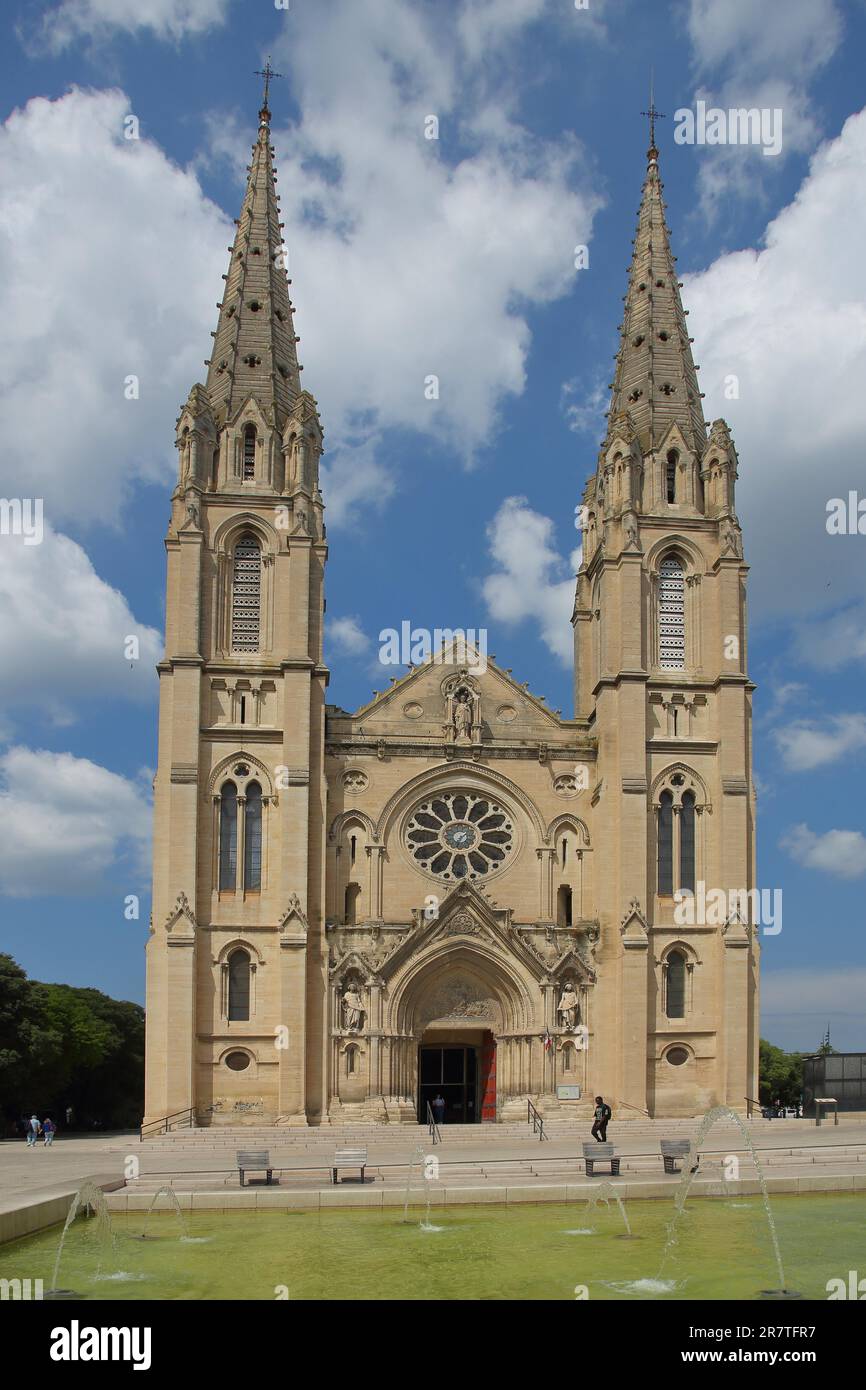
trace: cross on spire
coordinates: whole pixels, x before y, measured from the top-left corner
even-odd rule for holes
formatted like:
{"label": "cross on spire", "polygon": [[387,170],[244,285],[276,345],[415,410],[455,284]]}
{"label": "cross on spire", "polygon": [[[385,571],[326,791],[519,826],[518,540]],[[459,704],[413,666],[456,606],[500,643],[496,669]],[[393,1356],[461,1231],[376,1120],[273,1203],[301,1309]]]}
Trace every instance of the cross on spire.
{"label": "cross on spire", "polygon": [[270,55],[268,56],[264,70],[257,70],[254,75],[263,76],[264,82],[263,109],[269,109],[269,88],[271,78],[284,76],[271,68]]}
{"label": "cross on spire", "polygon": [[656,119],[664,118],[666,114],[659,111],[655,108],[653,91],[654,87],[654,75],[651,71],[650,103],[649,109],[640,113],[640,114],[649,118],[650,124],[650,149],[656,151],[655,130],[655,123]]}

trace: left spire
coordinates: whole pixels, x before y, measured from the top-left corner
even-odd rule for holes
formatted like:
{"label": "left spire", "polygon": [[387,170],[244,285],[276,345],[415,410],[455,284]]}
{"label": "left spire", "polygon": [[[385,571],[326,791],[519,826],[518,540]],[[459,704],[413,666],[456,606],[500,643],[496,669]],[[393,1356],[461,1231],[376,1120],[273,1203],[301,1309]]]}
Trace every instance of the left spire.
{"label": "left spire", "polygon": [[270,82],[277,74],[268,62],[258,74],[265,81],[256,143],[253,147],[246,188],[231,253],[207,377],[207,389],[219,422],[231,421],[251,395],[280,429],[301,392],[299,368],[273,157],[275,152],[270,142]]}

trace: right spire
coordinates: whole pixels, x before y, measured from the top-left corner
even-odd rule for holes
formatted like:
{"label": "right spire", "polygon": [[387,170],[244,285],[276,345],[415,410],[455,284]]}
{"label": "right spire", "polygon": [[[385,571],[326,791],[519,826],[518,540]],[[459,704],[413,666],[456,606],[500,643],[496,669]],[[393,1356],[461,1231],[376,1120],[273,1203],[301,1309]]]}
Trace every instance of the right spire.
{"label": "right spire", "polygon": [[708,438],[697,377],[673,255],[671,251],[655,135],[655,119],[661,115],[650,102],[650,124],[650,145],[627,291],[609,415],[609,436],[616,420],[628,415],[645,454],[658,447],[675,421],[691,449],[700,457]]}

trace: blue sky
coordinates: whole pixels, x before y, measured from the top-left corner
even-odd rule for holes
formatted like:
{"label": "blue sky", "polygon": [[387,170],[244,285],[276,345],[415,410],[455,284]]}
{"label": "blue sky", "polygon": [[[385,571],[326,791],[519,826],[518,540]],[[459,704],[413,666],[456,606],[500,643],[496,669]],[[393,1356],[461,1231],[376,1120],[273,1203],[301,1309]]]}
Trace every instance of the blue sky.
{"label": "blue sky", "polygon": [[[329,700],[355,709],[388,680],[376,670],[377,633],[388,626],[485,626],[498,661],[567,714],[572,710],[569,616],[577,545],[574,511],[598,451],[645,158],[649,71],[654,67],[662,173],[708,419],[726,416],[740,452],[739,508],[751,570],[751,675],[756,680],[755,763],[759,784],[759,885],[784,890],[783,932],[763,940],[764,1034],[784,1046],[816,1047],[829,1021],[837,1047],[866,1049],[863,896],[866,868],[863,804],[866,535],[828,536],[826,501],[866,489],[864,461],[866,114],[861,114],[866,8],[862,0],[687,0],[649,5],[634,0],[396,0],[175,0],[11,0],[4,8],[0,145],[0,392],[4,425],[0,497],[43,496],[46,534],[39,547],[0,534],[0,941],[35,977],[94,986],[141,1001],[148,904],[149,797],[156,745],[155,675],[163,623],[164,535],[175,468],[173,421],[193,382],[202,378],[257,113],[263,58],[274,55],[273,126],[305,386],[318,398],[326,433]],[[783,110],[783,151],[675,144],[675,113],[699,100]],[[126,895],[141,895],[140,920],[124,919]],[[125,635],[139,636],[141,659],[124,659]],[[440,377],[439,400],[424,399],[427,375]],[[589,247],[589,267],[575,271],[574,248]],[[128,374],[139,377],[139,399],[123,395]],[[438,140],[423,138],[428,115],[439,119]],[[137,117],[139,139],[124,139],[127,116]]]}

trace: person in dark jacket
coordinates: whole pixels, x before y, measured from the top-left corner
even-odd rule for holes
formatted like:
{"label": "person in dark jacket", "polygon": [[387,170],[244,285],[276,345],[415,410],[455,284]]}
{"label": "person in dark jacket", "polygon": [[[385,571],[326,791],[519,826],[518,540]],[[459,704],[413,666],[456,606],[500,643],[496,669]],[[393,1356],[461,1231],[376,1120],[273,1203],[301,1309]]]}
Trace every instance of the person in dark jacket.
{"label": "person in dark jacket", "polygon": [[438,1092],[432,1102],[432,1109],[435,1122],[437,1125],[441,1126],[443,1122],[446,1108],[446,1103],[444,1097]]}
{"label": "person in dark jacket", "polygon": [[593,1137],[599,1142],[606,1142],[607,1132],[607,1126],[612,1114],[610,1107],[605,1103],[602,1096],[597,1096],[595,1100],[594,1121],[591,1132]]}

